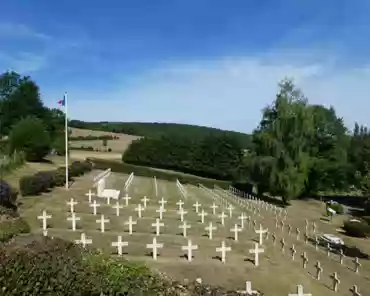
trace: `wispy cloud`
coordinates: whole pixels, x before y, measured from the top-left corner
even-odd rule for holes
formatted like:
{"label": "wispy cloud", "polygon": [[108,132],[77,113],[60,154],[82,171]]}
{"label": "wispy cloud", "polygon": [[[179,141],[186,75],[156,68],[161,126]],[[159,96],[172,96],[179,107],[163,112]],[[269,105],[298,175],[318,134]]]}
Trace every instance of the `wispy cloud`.
{"label": "wispy cloud", "polygon": [[19,39],[19,38],[24,39],[36,39],[48,41],[52,39],[52,37],[44,33],[40,32],[37,31],[23,24],[19,24],[15,23],[6,22],[4,23],[0,23],[0,38]]}
{"label": "wispy cloud", "polygon": [[363,123],[369,123],[367,111],[370,107],[370,101],[367,96],[370,91],[370,72],[365,68],[340,68],[324,60],[316,62],[288,62],[277,54],[276,59],[256,57],[221,58],[210,61],[177,62],[146,71],[135,77],[122,79],[122,87],[103,91],[96,89],[70,89],[70,117],[91,120],[146,121],[181,122],[212,126],[250,132],[259,123],[262,108],[274,101],[277,90],[277,82],[286,77],[293,77],[295,81],[302,89],[312,103],[319,103],[328,106],[333,105],[337,108],[339,116],[343,116],[347,124],[351,127],[356,119]]}

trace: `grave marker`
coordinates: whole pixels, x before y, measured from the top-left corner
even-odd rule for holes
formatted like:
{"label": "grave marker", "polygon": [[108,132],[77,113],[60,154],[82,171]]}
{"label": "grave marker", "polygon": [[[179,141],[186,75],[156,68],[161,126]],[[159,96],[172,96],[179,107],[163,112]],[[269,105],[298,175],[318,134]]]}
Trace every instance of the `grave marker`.
{"label": "grave marker", "polygon": [[230,204],[227,209],[229,212],[229,217],[231,218],[233,213],[234,207]]}
{"label": "grave marker", "polygon": [[192,256],[193,250],[197,250],[198,249],[198,245],[192,245],[192,244],[191,240],[188,240],[188,244],[186,246],[182,246],[181,248],[183,251],[187,251],[187,258],[190,263],[192,260],[193,254]]}
{"label": "grave marker", "polygon": [[320,261],[317,261],[315,266],[316,270],[316,279],[319,280],[320,280],[322,271],[323,271],[323,268],[321,266]]}
{"label": "grave marker", "polygon": [[208,231],[208,235],[209,239],[213,239],[213,230],[216,230],[217,229],[216,226],[213,226],[211,221],[210,223],[209,221],[209,226],[206,227],[205,230]]}
{"label": "grave marker", "polygon": [[237,223],[236,225],[235,223],[234,228],[231,228],[230,231],[234,233],[234,240],[237,241],[238,241],[238,232],[241,232],[242,230],[242,228],[239,228]]}
{"label": "grave marker", "polygon": [[133,229],[133,227],[132,226],[137,224],[137,221],[133,221],[132,218],[132,216],[129,216],[128,222],[127,220],[124,224],[129,226],[129,234],[132,235]]}
{"label": "grave marker", "polygon": [[167,201],[165,200],[164,199],[162,196],[161,200],[157,201],[160,203],[161,208],[164,208],[164,205],[167,204]]}
{"label": "grave marker", "polygon": [[159,236],[160,234],[160,227],[164,227],[164,223],[162,223],[161,224],[160,219],[157,218],[155,223],[152,223],[151,226],[156,228],[156,235]]}
{"label": "grave marker", "polygon": [[76,215],[73,211],[71,214],[71,217],[69,217],[68,216],[67,221],[71,221],[72,223],[72,231],[76,231],[76,222],[79,221],[80,221],[80,217],[76,217]]}
{"label": "grave marker", "polygon": [[52,217],[51,215],[47,215],[46,211],[44,210],[43,209],[42,215],[37,217],[38,220],[42,220],[42,227],[43,231],[47,231],[47,219],[51,219]]}
{"label": "grave marker", "polygon": [[246,219],[247,218],[244,214],[244,211],[238,218],[238,220],[240,220],[242,230],[243,228],[244,230],[244,222]]}
{"label": "grave marker", "polygon": [[179,226],[179,228],[181,228],[183,232],[182,232],[184,237],[187,237],[187,229],[190,229],[191,227],[191,225],[188,225],[185,220],[182,225]]}
{"label": "grave marker", "polygon": [[69,202],[67,202],[67,205],[70,206],[70,212],[73,213],[74,213],[74,206],[78,204],[79,203],[73,200],[75,199],[71,198]]}
{"label": "grave marker", "polygon": [[121,256],[122,256],[123,251],[123,247],[124,247],[128,246],[128,242],[122,241],[122,237],[123,236],[119,235],[117,240],[116,242],[112,242],[112,247],[117,247],[118,255]]}
{"label": "grave marker", "polygon": [[267,233],[268,229],[263,229],[261,224],[260,223],[260,228],[256,230],[255,229],[255,234],[256,232],[259,236],[259,244],[262,245],[263,243],[263,234]]}
{"label": "grave marker", "polygon": [[100,219],[96,220],[96,223],[100,223],[100,229],[103,234],[105,231],[105,223],[109,223],[110,221],[109,219],[105,219],[103,214],[102,214]]}
{"label": "grave marker", "polygon": [[152,243],[153,244],[148,244],[147,243],[146,248],[152,249],[152,256],[154,260],[157,260],[158,250],[158,248],[163,248],[163,244],[157,243],[157,241],[156,237],[154,237]]}
{"label": "grave marker", "polygon": [[202,209],[202,210],[199,214],[198,212],[198,216],[202,217],[201,218],[201,223],[204,224],[204,219],[206,215],[207,217],[208,213],[204,211],[204,209]]}
{"label": "grave marker", "polygon": [[361,295],[358,291],[358,287],[356,285],[352,285],[354,286],[348,291],[352,292],[352,295],[355,296],[361,296]]}
{"label": "grave marker", "polygon": [[216,252],[221,252],[221,262],[224,263],[226,262],[226,252],[227,252],[231,251],[231,247],[227,247],[226,248],[225,243],[223,240],[221,246],[222,247],[216,248]]}
{"label": "grave marker", "polygon": [[184,215],[188,213],[187,211],[183,211],[185,210],[181,207],[179,211],[177,212],[180,216],[181,223],[182,222],[184,221]]}
{"label": "grave marker", "polygon": [[159,213],[159,219],[162,220],[163,218],[163,213],[166,212],[166,208],[165,210],[163,206],[159,206],[161,207],[155,211],[158,213]]}
{"label": "grave marker", "polygon": [[361,267],[361,263],[359,262],[359,258],[357,257],[355,257],[353,261],[353,262],[355,266],[354,270],[356,274],[357,273],[359,272],[359,267]]}
{"label": "grave marker", "polygon": [[142,204],[138,204],[138,206],[134,209],[138,214],[138,218],[142,218],[142,213],[144,210],[144,208],[140,205]]}
{"label": "grave marker", "polygon": [[87,196],[88,196],[89,203],[93,202],[92,201],[92,197],[93,195],[91,190],[89,190],[89,192],[84,195]]}
{"label": "grave marker", "polygon": [[249,295],[253,296],[251,295],[256,295],[258,292],[256,290],[252,290],[252,283],[250,281],[246,281],[246,283],[245,290],[241,291],[238,291],[238,293],[243,294]]}
{"label": "grave marker", "polygon": [[301,285],[297,285],[297,293],[295,294],[289,294],[289,296],[312,296],[312,294],[310,293],[304,293],[303,290],[303,286]]}
{"label": "grave marker", "polygon": [[216,213],[216,209],[219,207],[213,202],[212,206],[211,207],[213,215],[217,214]]}
{"label": "grave marker", "polygon": [[193,208],[194,206],[197,214],[199,210],[199,207],[202,205],[198,203],[198,202],[197,200],[195,204],[193,204]]}
{"label": "grave marker", "polygon": [[77,244],[81,244],[85,249],[86,247],[86,245],[91,244],[92,244],[92,240],[91,239],[87,239],[85,233],[81,233],[81,235],[80,240],[75,240],[76,245]]}
{"label": "grave marker", "polygon": [[330,277],[332,278],[333,282],[333,291],[336,292],[337,292],[339,283],[340,283],[340,280],[337,273],[338,272],[334,272]]}
{"label": "grave marker", "polygon": [[116,216],[119,217],[120,215],[120,209],[124,208],[123,207],[119,202],[118,200],[116,203],[112,208],[116,210]]}
{"label": "grave marker", "polygon": [[294,243],[290,249],[291,253],[291,259],[294,260],[295,260],[296,249],[295,248]]}
{"label": "grave marker", "polygon": [[302,256],[301,254],[303,268],[305,269],[307,267],[308,261],[307,255],[306,252],[303,252]]}
{"label": "grave marker", "polygon": [[176,204],[178,207],[179,212],[181,210],[183,205],[184,205],[184,202],[181,200],[179,200]]}
{"label": "grave marker", "polygon": [[224,225],[225,221],[225,218],[228,216],[222,211],[220,215],[218,215],[218,218],[222,219],[221,220],[221,225]]}
{"label": "grave marker", "polygon": [[125,206],[128,206],[129,204],[129,199],[130,201],[131,197],[129,197],[127,193],[126,193],[124,197],[123,198],[125,201]]}
{"label": "grave marker", "polygon": [[343,250],[344,249],[340,249],[340,255],[339,253],[340,257],[340,264],[343,265],[344,260],[345,256]]}
{"label": "grave marker", "polygon": [[95,199],[93,203],[88,206],[93,207],[93,215],[96,216],[97,214],[97,207],[100,207],[100,204],[96,203],[96,201]]}
{"label": "grave marker", "polygon": [[147,206],[147,202],[151,200],[149,199],[145,196],[143,196],[145,197],[140,200],[143,202],[144,208],[148,207]]}
{"label": "grave marker", "polygon": [[249,252],[250,253],[255,255],[255,257],[254,262],[255,266],[259,266],[259,254],[264,252],[264,249],[260,248],[259,249],[259,244],[257,243],[255,243],[255,245],[254,249],[250,249]]}

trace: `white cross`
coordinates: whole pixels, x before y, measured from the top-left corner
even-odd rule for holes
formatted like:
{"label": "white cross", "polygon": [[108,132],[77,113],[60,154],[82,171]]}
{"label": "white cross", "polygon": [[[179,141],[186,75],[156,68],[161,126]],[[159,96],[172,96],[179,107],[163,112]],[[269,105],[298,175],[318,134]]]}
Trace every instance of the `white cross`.
{"label": "white cross", "polygon": [[160,234],[160,227],[164,226],[164,223],[160,223],[160,220],[158,219],[156,219],[156,222],[151,224],[152,227],[156,227],[156,235],[159,236]]}
{"label": "white cross", "polygon": [[141,199],[141,200],[143,203],[145,209],[147,206],[147,202],[151,199],[148,199],[145,195],[144,198]]}
{"label": "white cross", "polygon": [[353,296],[361,296],[361,295],[358,291],[358,287],[356,285],[352,285],[354,286],[350,289],[350,292],[352,292]]}
{"label": "white cross", "polygon": [[209,221],[209,226],[208,226],[204,229],[209,232],[208,233],[209,239],[212,239],[213,237],[213,230],[216,230],[217,229],[216,226],[213,226],[211,221],[210,223]]}
{"label": "white cross", "polygon": [[88,206],[93,207],[93,215],[97,215],[97,207],[100,207],[100,204],[96,203],[96,201],[95,199],[93,203]]}
{"label": "white cross", "polygon": [[166,208],[165,210],[163,206],[159,206],[161,207],[155,211],[158,213],[159,213],[159,219],[162,220],[163,218],[163,213],[166,212]]}
{"label": "white cross", "polygon": [[201,218],[201,222],[203,225],[204,221],[204,217],[208,215],[208,213],[203,210],[205,209],[202,209],[202,212],[198,214]]}
{"label": "white cross", "polygon": [[92,244],[92,240],[91,239],[87,239],[85,233],[81,233],[81,237],[80,240],[75,240],[76,244],[82,244],[82,245],[85,249],[86,245],[91,244]]}
{"label": "white cross", "polygon": [[211,208],[214,216],[216,214],[216,210],[218,207],[214,202],[211,207]]}
{"label": "white cross", "polygon": [[93,195],[91,190],[89,190],[89,192],[84,195],[88,196],[89,202],[90,204],[92,201],[92,197]]}
{"label": "white cross", "polygon": [[152,243],[153,244],[148,244],[147,243],[146,248],[151,248],[152,250],[152,255],[154,260],[157,260],[157,256],[158,248],[163,248],[163,244],[161,244],[157,243],[156,237],[154,237]]}
{"label": "white cross", "polygon": [[232,215],[233,212],[234,208],[234,207],[230,204],[227,209],[229,212],[229,216],[231,219]]}
{"label": "white cross", "polygon": [[240,220],[241,224],[241,228],[244,229],[244,222],[246,219],[247,218],[244,214],[243,212],[238,218]]}
{"label": "white cross", "polygon": [[234,232],[234,237],[235,241],[238,241],[238,232],[241,232],[242,230],[242,228],[239,228],[237,223],[236,225],[235,223],[234,228],[231,228],[230,231],[233,232]]}
{"label": "white cross", "polygon": [[133,210],[137,211],[138,215],[138,218],[142,218],[142,210],[143,212],[144,208],[142,208],[141,204],[137,204],[139,205]]}
{"label": "white cross", "polygon": [[128,242],[122,241],[122,236],[120,235],[119,234],[117,242],[112,242],[112,247],[117,247],[119,257],[120,256],[122,256],[123,251],[123,247],[124,247],[128,246]]}
{"label": "white cross", "polygon": [[216,247],[216,252],[221,252],[221,260],[224,264],[226,261],[226,252],[231,251],[231,247],[227,247],[226,248],[225,243],[223,240],[222,243],[221,247],[217,248]]}
{"label": "white cross", "polygon": [[133,227],[132,226],[137,224],[137,221],[133,221],[132,218],[132,216],[129,216],[128,222],[127,220],[124,224],[129,226],[129,234],[132,235],[133,229]]}
{"label": "white cross", "polygon": [[70,212],[73,213],[74,211],[74,206],[78,204],[79,203],[73,200],[75,199],[71,198],[69,202],[67,202],[67,205],[70,206]]}
{"label": "white cross", "polygon": [[254,231],[258,234],[259,234],[259,244],[261,244],[262,246],[263,242],[263,234],[267,233],[268,229],[263,229],[261,224],[260,223],[260,228],[257,230]]}
{"label": "white cross", "polygon": [[119,217],[120,215],[120,209],[124,208],[123,207],[122,204],[121,206],[118,200],[116,203],[112,208],[116,210],[116,216]]}
{"label": "white cross", "polygon": [[179,226],[179,229],[180,227],[183,231],[183,236],[186,237],[187,235],[187,229],[190,229],[191,227],[191,225],[188,225],[185,220],[182,225]]}
{"label": "white cross", "polygon": [[37,219],[42,220],[42,228],[45,232],[47,228],[47,219],[51,219],[52,217],[51,215],[47,215],[46,211],[44,210],[42,213],[42,215],[37,217]]}
{"label": "white cross", "polygon": [[163,196],[162,199],[158,201],[161,205],[162,208],[164,208],[164,206],[167,202],[168,201],[164,200]]}
{"label": "white cross", "polygon": [[199,210],[199,207],[202,205],[198,203],[198,200],[194,205],[193,203],[193,207],[195,207],[196,211],[197,214]]}
{"label": "white cross", "polygon": [[80,217],[76,217],[75,213],[73,211],[71,214],[71,217],[69,217],[68,216],[67,221],[71,221],[72,223],[72,230],[75,231],[76,231],[76,221],[80,221]]}
{"label": "white cross", "polygon": [[104,219],[104,215],[102,214],[100,219],[96,220],[96,223],[100,223],[100,228],[102,233],[106,232],[105,231],[105,223],[107,223],[111,220],[107,219]]}
{"label": "white cross", "polygon": [[182,246],[181,248],[183,251],[187,251],[187,257],[188,261],[192,261],[192,259],[193,255],[192,257],[193,250],[197,250],[198,249],[198,245],[192,245],[192,244],[191,240],[188,240],[188,244],[186,246]]}
{"label": "white cross", "polygon": [[109,195],[106,196],[107,204],[108,205],[110,205],[110,202],[111,196]]}
{"label": "white cross", "polygon": [[252,290],[252,283],[250,281],[246,281],[246,283],[245,290],[243,291],[238,291],[239,293],[249,295],[256,295],[257,293],[257,291],[256,290]]}
{"label": "white cross", "polygon": [[310,293],[304,293],[303,290],[303,286],[301,285],[297,285],[297,294],[289,294],[289,296],[312,296],[312,294]]}
{"label": "white cross", "polygon": [[179,212],[181,210],[183,205],[184,205],[184,202],[181,200],[180,200],[175,204],[178,205]]}
{"label": "white cross", "polygon": [[183,208],[179,208],[181,209],[177,212],[180,216],[181,222],[185,221],[184,220],[184,215],[188,213],[186,210],[185,212]]}
{"label": "white cross", "polygon": [[223,226],[225,222],[225,218],[228,216],[223,212],[219,215],[218,216],[220,219],[221,217],[221,223]]}
{"label": "white cross", "polygon": [[254,249],[250,249],[248,253],[255,254],[255,258],[254,260],[255,266],[259,266],[259,253],[263,253],[264,251],[264,249],[259,249],[259,244],[257,243],[255,243],[255,245]]}
{"label": "white cross", "polygon": [[126,192],[126,195],[123,197],[125,201],[125,206],[128,206],[129,202],[129,201],[131,198],[131,196],[130,198]]}

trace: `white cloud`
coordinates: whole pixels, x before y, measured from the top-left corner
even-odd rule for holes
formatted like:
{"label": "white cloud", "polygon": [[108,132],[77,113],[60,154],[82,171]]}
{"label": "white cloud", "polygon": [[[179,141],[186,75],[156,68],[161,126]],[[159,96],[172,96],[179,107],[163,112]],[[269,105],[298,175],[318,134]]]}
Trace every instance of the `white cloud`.
{"label": "white cloud", "polygon": [[23,39],[27,38],[34,39],[46,40],[50,40],[53,38],[52,37],[46,34],[39,32],[38,32],[27,26],[23,24],[13,23],[7,23],[4,22],[0,23],[0,38],[12,38],[10,39],[19,38]]}
{"label": "white cloud", "polygon": [[21,73],[31,73],[39,70],[43,68],[47,63],[47,55],[40,55],[28,52],[22,52],[14,53],[10,55],[0,51],[0,67],[2,67],[9,71],[15,71]]}
{"label": "white cloud", "polygon": [[155,69],[151,69],[138,76],[122,80],[122,87],[105,91],[90,89],[82,89],[70,90],[70,117],[86,120],[145,121],[175,122],[190,123],[244,131],[250,131],[259,123],[262,108],[274,100],[277,89],[277,82],[286,77],[293,77],[295,81],[302,89],[311,103],[319,103],[327,106],[334,105],[339,115],[344,117],[346,123],[352,127],[355,120],[364,123],[370,123],[367,112],[370,108],[370,101],[368,97],[370,90],[370,73],[366,67],[359,69],[337,68],[331,63],[320,62],[306,63],[302,61],[289,63],[285,58],[281,60],[276,56],[276,60],[252,57],[224,58],[216,60],[185,62],[178,62]]}

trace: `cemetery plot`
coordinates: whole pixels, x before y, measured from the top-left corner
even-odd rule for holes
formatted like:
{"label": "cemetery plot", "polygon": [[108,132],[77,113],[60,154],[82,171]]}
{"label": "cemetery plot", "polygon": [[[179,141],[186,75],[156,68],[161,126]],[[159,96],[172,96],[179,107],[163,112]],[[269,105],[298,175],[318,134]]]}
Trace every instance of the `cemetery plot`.
{"label": "cemetery plot", "polygon": [[[312,221],[305,222],[304,217],[290,219],[289,213],[275,209],[271,205],[251,200],[244,202],[236,198],[227,191],[217,189],[213,190],[202,187],[186,186],[178,182],[172,182],[112,173],[106,181],[109,187],[120,191],[120,199],[99,197],[91,182],[91,176],[85,177],[74,185],[68,193],[62,190],[52,196],[44,196],[35,204],[24,212],[32,227],[36,232],[62,237],[83,245],[91,245],[115,256],[123,255],[130,259],[144,261],[149,265],[159,269],[180,280],[184,278],[193,279],[200,277],[207,283],[225,286],[231,289],[259,290],[268,295],[296,295],[302,289],[305,295],[347,295],[354,289],[364,295],[370,295],[369,273],[363,267],[363,260],[351,262],[354,258],[346,258],[341,265],[338,255],[330,253],[328,257],[326,251],[312,243],[313,229],[305,225],[311,225]],[[246,281],[252,282],[246,285]]]}

